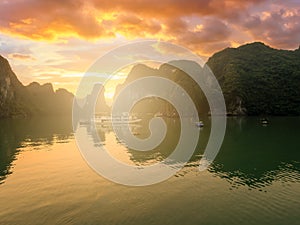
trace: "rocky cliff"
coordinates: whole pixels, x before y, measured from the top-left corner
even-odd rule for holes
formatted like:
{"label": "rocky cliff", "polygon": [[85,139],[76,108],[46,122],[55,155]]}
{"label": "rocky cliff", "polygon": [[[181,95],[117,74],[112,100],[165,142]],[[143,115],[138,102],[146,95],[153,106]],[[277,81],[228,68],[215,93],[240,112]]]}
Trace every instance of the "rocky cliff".
{"label": "rocky cliff", "polygon": [[[195,81],[188,75],[184,72],[177,68],[183,68],[186,66],[191,68],[196,71],[199,71],[199,76],[201,75],[202,69],[198,64],[192,61],[181,60],[179,61],[173,61],[163,64],[157,69],[152,68],[142,64],[138,64],[134,66],[128,75],[127,78],[123,84],[117,86],[115,96],[117,96],[122,89],[131,82],[142,77],[155,76],[166,78],[173,81],[184,89],[189,95],[193,101],[200,115],[201,114],[206,114],[209,110],[208,104],[206,99],[203,93]],[[177,112],[173,106],[165,100],[155,97],[149,97],[137,103],[133,109],[134,113],[157,113],[162,114],[166,116],[172,117],[177,116]],[[165,93],[171,97],[175,95],[176,90],[175,86],[173,92]],[[140,90],[147,92],[148,88],[147,85]],[[130,95],[134,96],[135,92]],[[160,90],[163,92],[166,90]],[[129,98],[128,101],[132,101]]]}
{"label": "rocky cliff", "polygon": [[232,115],[300,115],[300,49],[292,51],[274,49],[260,42],[257,42],[241,46],[237,48],[228,48],[215,54],[209,59],[207,63],[218,79],[223,91],[225,97],[228,113]]}
{"label": "rocky cliff", "polygon": [[32,83],[27,86],[25,86],[20,82],[15,74],[12,70],[7,60],[0,55],[0,117],[17,117],[21,116],[23,117],[37,115],[71,115],[72,110],[73,94],[64,89],[60,89],[56,91],[53,90],[52,84],[47,84],[41,85],[35,82]]}

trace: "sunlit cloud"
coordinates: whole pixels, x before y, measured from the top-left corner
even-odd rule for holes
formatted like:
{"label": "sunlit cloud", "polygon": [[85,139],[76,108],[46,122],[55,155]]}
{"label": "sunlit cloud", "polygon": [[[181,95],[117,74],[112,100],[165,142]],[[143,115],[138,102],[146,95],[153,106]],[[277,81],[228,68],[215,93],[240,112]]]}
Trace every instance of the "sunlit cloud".
{"label": "sunlit cloud", "polygon": [[[15,0],[17,1],[1,1],[0,14],[0,31],[12,35],[36,40],[59,41],[67,43],[69,38],[80,38],[92,41],[102,39],[113,39],[122,36],[130,39],[143,38],[157,38],[168,41],[172,40],[181,44],[188,45],[188,43],[198,41],[198,44],[189,44],[193,49],[200,52],[205,42],[224,42],[231,38],[230,34],[233,26],[238,24],[241,30],[249,28],[249,23],[243,23],[244,20],[257,15],[262,15],[264,21],[269,16],[271,20],[272,11],[277,9],[286,11],[279,16],[283,21],[287,16],[291,20],[287,30],[292,30],[299,16],[299,5],[298,8],[295,1],[287,1],[283,4],[282,1],[260,0],[251,0],[247,1],[229,0],[218,1],[214,0],[192,0],[186,5],[186,1],[180,0],[153,1],[148,0],[124,1],[118,0],[114,1],[102,0],[100,1],[96,0],[88,1],[79,0],[73,1],[69,0],[65,1],[40,1],[36,0],[26,1]],[[293,39],[283,33],[280,35],[285,36],[286,46],[293,45]],[[192,20],[203,19],[203,23],[197,24]],[[212,54],[215,49],[208,51],[206,47],[205,54]],[[272,27],[267,24],[263,28],[271,31]],[[274,35],[268,39],[264,37],[267,41],[278,36]]]}
{"label": "sunlit cloud", "polygon": [[124,79],[125,76],[117,75],[113,75],[105,74],[90,72],[86,72],[82,73],[71,73],[62,75],[61,77],[68,77],[73,78],[77,77],[82,78],[83,76],[88,77],[93,77],[97,78],[102,79],[117,80]]}
{"label": "sunlit cloud", "polygon": [[33,56],[25,54],[17,53],[11,53],[13,54],[9,54],[8,57],[11,58],[18,60],[36,60]]}

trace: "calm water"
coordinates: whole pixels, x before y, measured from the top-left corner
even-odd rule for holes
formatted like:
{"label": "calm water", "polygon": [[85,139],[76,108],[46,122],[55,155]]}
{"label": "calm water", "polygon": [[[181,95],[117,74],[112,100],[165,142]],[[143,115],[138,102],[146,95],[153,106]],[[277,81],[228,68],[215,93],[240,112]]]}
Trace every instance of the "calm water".
{"label": "calm water", "polygon": [[[37,119],[27,120],[0,120],[0,224],[6,225],[13,224],[128,224],[133,225],[164,224],[181,225],[206,224],[265,224],[299,224],[300,216],[300,118],[271,118],[271,123],[264,128],[259,122],[259,118],[249,118],[229,119],[224,143],[214,163],[207,171],[198,172],[197,163],[203,152],[210,130],[208,125],[201,130],[199,145],[194,155],[185,168],[167,181],[147,187],[129,187],[115,184],[102,178],[89,168],[77,149],[72,130],[70,119],[62,118]],[[99,135],[110,152],[121,161],[139,165],[150,164],[168,156],[177,142],[179,126],[176,120],[168,119],[167,122],[170,129],[165,140],[158,148],[146,153],[134,151],[126,148],[121,141],[116,139],[110,127],[99,127]],[[149,131],[141,126],[137,126],[132,129],[136,135],[142,138],[149,135]],[[209,125],[209,118],[204,122]]]}

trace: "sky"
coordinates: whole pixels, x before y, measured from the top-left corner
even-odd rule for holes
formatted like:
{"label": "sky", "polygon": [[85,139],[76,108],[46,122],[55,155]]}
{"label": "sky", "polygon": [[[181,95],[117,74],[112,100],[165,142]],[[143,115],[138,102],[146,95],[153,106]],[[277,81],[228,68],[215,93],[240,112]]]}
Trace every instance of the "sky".
{"label": "sky", "polygon": [[294,50],[300,46],[300,0],[249,0],[245,1],[235,0],[99,0],[0,0],[0,54],[8,59],[13,69],[22,83],[26,85],[34,81],[41,83],[52,83],[55,89],[60,88],[65,88],[74,93],[82,75],[96,59],[110,50],[129,42],[150,39],[166,41],[182,46],[189,49],[200,56],[205,60],[216,52],[228,47],[237,47],[243,44],[256,41],[260,41],[274,48]]}

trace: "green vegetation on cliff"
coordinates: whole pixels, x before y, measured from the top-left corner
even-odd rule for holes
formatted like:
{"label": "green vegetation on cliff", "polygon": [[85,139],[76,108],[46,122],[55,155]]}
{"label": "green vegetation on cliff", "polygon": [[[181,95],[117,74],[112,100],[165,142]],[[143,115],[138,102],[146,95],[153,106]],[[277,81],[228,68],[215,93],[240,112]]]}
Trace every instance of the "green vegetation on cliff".
{"label": "green vegetation on cliff", "polygon": [[265,115],[300,115],[300,49],[293,51],[274,49],[258,42],[242,46],[238,48],[228,48],[215,54],[209,59],[207,63],[218,79],[223,91],[226,100],[227,110],[230,114]]}

